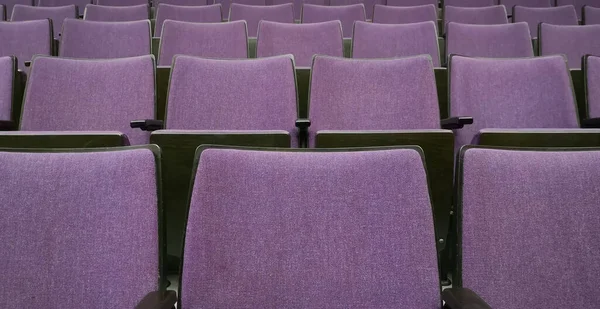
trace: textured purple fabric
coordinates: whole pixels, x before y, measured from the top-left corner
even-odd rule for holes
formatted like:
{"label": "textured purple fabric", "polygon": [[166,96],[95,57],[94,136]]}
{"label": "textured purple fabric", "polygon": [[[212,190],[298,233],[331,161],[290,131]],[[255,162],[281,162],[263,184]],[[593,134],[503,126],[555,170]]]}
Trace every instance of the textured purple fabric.
{"label": "textured purple fabric", "polygon": [[320,5],[304,4],[302,10],[302,23],[315,23],[336,20],[340,20],[342,25],[343,37],[346,38],[351,38],[352,36],[353,25],[355,21],[365,21],[366,19],[364,5],[362,3],[358,4],[341,6],[324,6]]}
{"label": "textured purple fabric", "polygon": [[154,63],[152,55],[138,57],[101,60],[68,59],[47,57],[36,57],[27,83],[21,125],[21,130],[28,131],[120,131],[127,135],[132,144],[148,144],[149,133],[129,127],[129,121],[143,119],[154,119],[155,100]]}
{"label": "textured purple fabric", "polygon": [[438,0],[386,0],[386,5],[391,6],[399,6],[403,7],[416,6],[431,4],[437,7],[438,7]]}
{"label": "textured purple fabric", "polygon": [[415,129],[440,129],[440,118],[435,79],[431,57],[424,55],[406,58],[367,60],[316,56],[312,68],[309,103],[310,108],[309,115],[312,123],[310,129],[310,143],[314,146],[314,137],[319,130],[392,130]]}
{"label": "textured purple fabric", "polygon": [[500,5],[481,7],[458,7],[446,5],[444,9],[444,23],[447,24],[451,22],[466,24],[478,24],[483,25],[506,24],[508,23],[507,12],[504,6]]}
{"label": "textured purple fabric", "polygon": [[200,6],[207,5],[209,1],[205,0],[158,0],[159,5],[160,4],[168,4],[182,6]]}
{"label": "textured purple fabric", "polygon": [[6,14],[7,20],[10,19],[14,5],[19,4],[32,6],[34,4],[32,0],[2,0],[2,5],[4,5],[6,9]]}
{"label": "textured purple fabric", "polygon": [[590,6],[600,8],[600,2],[597,1],[599,0],[556,0],[556,6],[570,5],[574,5],[578,15],[581,19],[582,10],[583,6]]}
{"label": "textured purple fabric", "polygon": [[294,23],[294,13],[293,4],[291,3],[277,5],[263,6],[245,5],[237,3],[231,3],[229,21],[245,20],[247,24],[249,37],[256,37],[257,35],[258,24],[260,20],[265,20],[283,23]]}
{"label": "textured purple fabric", "polygon": [[529,26],[532,37],[537,37],[538,33],[538,26],[540,22],[559,25],[578,25],[578,20],[576,12],[573,6],[567,6],[543,8],[538,8],[519,6],[515,6],[514,9],[512,18],[513,22],[527,22]]}
{"label": "textured purple fabric", "polygon": [[38,0],[37,4],[35,5],[40,6],[52,7],[59,6],[76,5],[78,9],[79,12],[83,12],[87,4],[91,4],[93,0]]}
{"label": "textured purple fabric", "polygon": [[583,8],[583,20],[584,24],[589,25],[596,24],[600,24],[600,7],[598,8],[587,5]]}
{"label": "textured purple fabric", "polygon": [[12,108],[13,92],[15,73],[15,59],[12,57],[7,56],[3,57],[0,57],[0,120],[12,120],[11,114]]}
{"label": "textured purple fabric", "polygon": [[165,20],[163,28],[163,32],[159,50],[159,57],[158,64],[162,66],[170,66],[175,55],[180,54],[210,58],[231,59],[239,59],[248,57],[248,53],[246,25],[245,21],[239,21],[224,23],[195,23],[169,20]]}
{"label": "textured purple fabric", "polygon": [[34,55],[52,55],[52,29],[50,21],[46,20],[40,20],[17,22],[0,22],[0,56],[16,56],[18,60],[19,69],[25,71],[26,69],[24,62],[31,60]]}
{"label": "textured purple fabric", "polygon": [[161,36],[164,21],[168,19],[172,20],[189,22],[204,23],[217,23],[222,21],[222,9],[221,4],[217,4],[204,6],[182,6],[165,4],[161,3],[157,8],[155,28],[154,34],[157,38]]}
{"label": "textured purple fabric", "polygon": [[400,24],[415,23],[427,21],[433,21],[436,25],[437,29],[437,7],[431,4],[423,5],[411,7],[398,7],[382,5],[374,5],[373,23],[392,24]]}
{"label": "textured purple fabric", "polygon": [[330,6],[342,6],[362,3],[364,6],[367,19],[372,19],[373,13],[373,9],[375,5],[384,5],[386,0],[329,0]]}
{"label": "textured purple fabric", "polygon": [[456,131],[456,147],[468,144],[481,128],[579,128],[570,76],[566,66],[564,57],[559,56],[513,59],[489,59],[454,56],[450,62],[450,116],[473,116],[474,123]]}
{"label": "textured purple fabric", "polygon": [[151,54],[151,46],[150,21],[146,20],[123,22],[106,22],[88,21],[73,19],[66,19],[63,25],[63,33],[59,52],[59,56],[63,57],[96,59],[103,58],[118,58],[138,56]]}
{"label": "textured purple fabric", "polygon": [[287,54],[293,54],[296,66],[301,67],[310,67],[315,54],[343,57],[343,42],[341,24],[339,20],[312,24],[288,24],[265,21],[260,21],[257,42],[257,57],[266,57]]}
{"label": "textured purple fabric", "polygon": [[587,60],[586,72],[587,86],[587,99],[589,114],[590,117],[600,117],[600,57],[589,56]]}
{"label": "textured purple fabric", "polygon": [[53,23],[53,29],[54,37],[58,38],[60,35],[63,23],[66,18],[77,18],[79,14],[76,5],[71,5],[56,7],[38,7],[23,5],[14,5],[11,21],[24,21],[46,19],[51,19]]}
{"label": "textured purple fabric", "polygon": [[448,55],[453,54],[476,57],[508,58],[523,57],[534,57],[532,42],[530,34],[528,24],[524,22],[510,24],[492,25],[475,25],[450,22],[446,26],[446,52]]}
{"label": "textured purple fabric", "polygon": [[426,54],[430,55],[433,61],[433,66],[440,67],[440,59],[438,41],[435,22],[431,21],[418,23],[406,24],[376,24],[357,21],[354,27],[354,31],[352,53],[353,58],[388,58],[412,56]]}
{"label": "textured purple fabric", "polygon": [[444,6],[466,7],[479,7],[494,6],[498,3],[497,2],[496,0],[444,0]]}
{"label": "textured purple fabric", "polygon": [[543,24],[539,27],[541,32],[539,42],[540,55],[549,55],[564,54],[567,56],[568,62],[570,68],[581,68],[582,56],[589,54],[600,56],[600,25],[571,26]]}
{"label": "textured purple fabric", "polygon": [[148,4],[141,4],[143,5],[131,6],[114,6],[92,5],[87,6],[84,12],[84,20],[97,21],[109,21],[113,22],[126,21],[132,21],[149,19],[150,12]]}
{"label": "textured purple fabric", "polygon": [[98,5],[107,6],[132,6],[145,5],[149,5],[149,0],[94,0],[94,3]]}
{"label": "textured purple fabric", "polygon": [[524,7],[545,8],[549,8],[554,6],[554,0],[499,0],[499,5],[504,5],[509,14],[512,14],[512,8],[516,5]]}
{"label": "textured purple fabric", "polygon": [[0,153],[0,173],[6,181],[0,191],[0,240],[6,247],[0,251],[0,258],[6,265],[3,270],[3,283],[0,292],[0,308],[122,308],[133,308],[145,294],[158,288],[159,259],[156,163],[153,153],[147,149],[101,152],[63,153]]}
{"label": "textured purple fabric", "polygon": [[182,274],[182,307],[188,308],[440,308],[439,282],[431,207],[422,159],[418,152],[408,149],[356,152],[301,153],[210,149],[202,152],[194,184],[186,234]]}
{"label": "textured purple fabric", "polygon": [[525,308],[536,309],[559,308],[596,308],[600,300],[597,290],[597,277],[593,275],[600,273],[600,240],[597,236],[600,232],[598,204],[600,193],[597,185],[600,181],[600,151],[545,152],[497,150],[487,149],[469,149],[464,155],[464,165],[462,195],[462,269],[463,285],[476,291],[493,308],[516,309]]}

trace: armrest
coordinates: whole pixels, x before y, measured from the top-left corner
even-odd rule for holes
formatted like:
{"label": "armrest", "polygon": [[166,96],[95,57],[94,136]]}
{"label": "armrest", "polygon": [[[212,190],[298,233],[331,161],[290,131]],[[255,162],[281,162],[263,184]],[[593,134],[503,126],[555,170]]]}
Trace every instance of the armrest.
{"label": "armrest", "polygon": [[451,288],[445,289],[442,293],[442,298],[445,303],[444,308],[457,309],[492,309],[481,297],[471,290],[466,288]]}
{"label": "armrest", "polygon": [[464,117],[453,117],[441,120],[441,127],[444,129],[452,130],[456,129],[460,129],[467,125],[473,124],[473,117],[466,117],[462,116]]}
{"label": "armrest", "polygon": [[177,301],[177,296],[175,291],[166,291],[162,293],[157,291],[153,291],[146,295],[138,304],[134,309],[172,309]]}
{"label": "armrest", "polygon": [[600,118],[586,118],[588,119],[583,119],[581,125],[582,128],[600,128]]}
{"label": "armrest", "polygon": [[0,131],[10,131],[17,130],[17,128],[15,122],[10,120],[0,120]]}
{"label": "armrest", "polygon": [[135,120],[130,122],[131,129],[132,128],[138,128],[143,131],[154,131],[158,130],[163,129],[164,125],[163,121],[161,120],[147,119],[145,120]]}
{"label": "armrest", "polygon": [[301,118],[297,119],[295,124],[298,129],[299,129],[298,142],[298,146],[301,148],[307,148],[308,140],[308,128],[310,127],[311,123],[310,119]]}

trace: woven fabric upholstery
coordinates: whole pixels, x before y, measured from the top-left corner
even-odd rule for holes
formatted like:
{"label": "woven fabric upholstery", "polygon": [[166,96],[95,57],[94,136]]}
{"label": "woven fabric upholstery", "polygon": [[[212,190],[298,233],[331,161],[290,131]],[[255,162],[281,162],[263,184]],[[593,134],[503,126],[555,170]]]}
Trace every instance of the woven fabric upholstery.
{"label": "woven fabric upholstery", "polygon": [[431,4],[437,7],[438,5],[438,0],[386,0],[386,5],[391,6],[399,6],[403,7],[418,6],[422,5]]}
{"label": "woven fabric upholstery", "polygon": [[149,5],[149,0],[94,0],[94,3],[98,5],[107,6],[132,6],[145,5]]}
{"label": "woven fabric upholstery", "polygon": [[278,5],[262,6],[247,5],[236,3],[231,3],[229,21],[245,20],[247,24],[249,37],[256,37],[259,21],[264,20],[273,21],[283,23],[294,23],[294,11],[292,3],[282,4]]}
{"label": "woven fabric upholstery", "polygon": [[234,59],[247,58],[248,54],[246,25],[245,21],[238,21],[226,23],[194,23],[170,20],[166,20],[164,24],[159,54],[159,65],[164,66],[170,66],[174,55],[180,54],[212,58],[219,58]]}
{"label": "woven fabric upholstery", "polygon": [[546,8],[540,8],[519,6],[515,6],[513,13],[513,22],[527,22],[529,26],[532,37],[537,37],[538,33],[538,27],[540,23],[546,23],[558,25],[579,25],[576,12],[573,6],[550,7]]}
{"label": "woven fabric upholstery", "polygon": [[87,6],[84,13],[84,20],[97,21],[110,21],[114,22],[123,21],[132,21],[149,19],[149,8],[148,4],[141,4],[143,5],[127,6],[113,6],[91,5]]}
{"label": "woven fabric upholstery", "polygon": [[22,5],[14,5],[11,21],[25,21],[45,19],[51,19],[53,24],[53,29],[54,37],[58,38],[60,35],[63,23],[66,18],[78,18],[78,13],[76,5],[71,5],[56,7],[41,7]]}
{"label": "woven fabric upholstery", "polygon": [[431,208],[422,158],[416,150],[406,149],[365,152],[306,152],[302,153],[207,149],[201,155],[193,189],[186,234],[183,264],[181,299],[183,308],[217,307],[228,308],[291,308],[440,308],[439,285]]}
{"label": "woven fabric upholstery", "polygon": [[597,290],[597,278],[591,274],[600,274],[600,241],[596,236],[600,231],[598,205],[600,194],[597,185],[600,180],[600,151],[545,152],[478,149],[468,149],[464,155],[464,165],[462,195],[462,269],[463,285],[476,291],[493,308],[515,309],[520,308],[542,309],[549,308],[595,308],[600,300]]}
{"label": "woven fabric upholstery", "polygon": [[15,61],[14,57],[4,56],[6,57],[0,57],[0,120],[12,120],[11,114],[12,110],[13,92],[14,83],[15,75]]}
{"label": "woven fabric upholstery", "polygon": [[372,19],[373,13],[373,9],[375,5],[384,5],[386,1],[387,0],[329,0],[329,5],[332,6],[342,6],[349,5],[358,4],[362,3],[364,6],[367,19]]}
{"label": "woven fabric upholstery", "polygon": [[200,6],[207,5],[209,1],[205,0],[158,0],[159,5],[162,4],[167,4],[183,6]]}
{"label": "woven fabric upholstery", "polygon": [[555,25],[547,24],[542,24],[540,27],[540,36],[539,41],[540,55],[550,55],[563,54],[567,56],[568,62],[570,68],[580,68],[583,56],[588,54],[595,55],[600,55],[600,25],[572,26]]}
{"label": "woven fabric upholstery", "polygon": [[516,59],[489,59],[454,56],[450,62],[450,116],[473,116],[474,123],[456,131],[456,147],[471,143],[472,139],[481,129],[492,128],[579,128],[570,77],[563,56],[556,56]]}
{"label": "woven fabric upholstery", "polygon": [[505,7],[500,5],[484,7],[456,7],[447,5],[444,9],[444,23],[454,22],[458,23],[467,24],[494,25],[495,24],[508,24],[507,13]]}
{"label": "woven fabric upholstery", "polygon": [[12,14],[12,12],[14,5],[19,4],[32,6],[34,4],[32,0],[2,0],[2,5],[5,6],[6,14],[6,19],[4,20],[9,20]]}
{"label": "woven fabric upholstery", "polygon": [[0,22],[0,56],[16,56],[18,60],[19,69],[24,71],[27,69],[24,64],[25,61],[30,61],[34,55],[52,55],[52,32],[51,21],[47,20],[40,20],[17,22]]}
{"label": "woven fabric upholstery", "polygon": [[579,18],[581,18],[582,10],[583,6],[590,6],[600,8],[600,5],[597,0],[556,0],[556,6],[570,5],[574,5],[577,12]]}
{"label": "woven fabric upholstery", "polygon": [[554,6],[554,0],[499,0],[499,5],[504,5],[509,13],[510,14],[512,14],[512,8],[517,5],[520,6],[524,7],[537,8],[549,8]]}
{"label": "woven fabric upholstery", "polygon": [[165,4],[161,3],[157,8],[156,17],[155,30],[154,34],[157,38],[161,36],[164,21],[168,19],[172,20],[181,21],[201,23],[218,23],[222,21],[222,11],[221,4],[217,4],[204,6],[182,6]]}
{"label": "woven fabric upholstery", "polygon": [[150,21],[146,20],[122,22],[106,22],[88,21],[73,19],[66,19],[63,26],[63,33],[59,52],[59,56],[63,57],[96,59],[117,58],[131,57],[151,54],[151,46]]}
{"label": "woven fabric upholstery", "polygon": [[589,25],[596,24],[600,24],[600,7],[598,8],[587,5],[583,8],[584,12],[584,16],[583,19],[584,24]]}
{"label": "woven fabric upholstery", "polygon": [[158,289],[159,262],[157,190],[154,155],[149,149],[77,153],[22,153],[0,152],[0,173],[9,180],[3,184],[0,193],[2,215],[0,219],[0,239],[6,246],[4,250],[0,250],[0,259],[9,266],[3,269],[3,283],[0,292],[0,306],[4,308],[74,308],[83,306],[87,308],[133,308],[146,293]]}
{"label": "woven fabric upholstery", "polygon": [[364,4],[360,3],[360,4],[337,6],[327,6],[307,4],[303,4],[302,15],[302,23],[316,23],[335,20],[340,20],[342,25],[343,37],[346,38],[352,38],[352,32],[354,21],[365,21],[366,19]]}
{"label": "woven fabric upholstery", "polygon": [[440,67],[440,59],[438,42],[435,22],[429,21],[420,23],[406,24],[376,24],[364,22],[355,22],[353,41],[353,58],[389,58],[411,56],[426,54],[430,55],[433,61],[433,66]]}
{"label": "woven fabric upholstery", "polygon": [[368,60],[339,58],[320,56],[315,58],[312,68],[310,91],[310,105],[309,117],[312,123],[310,129],[310,143],[314,146],[314,137],[319,130],[392,130],[415,129],[440,129],[440,120],[436,86],[431,57],[423,55],[406,58]]}
{"label": "woven fabric upholstery", "polygon": [[450,22],[446,26],[446,52],[448,55],[453,54],[476,57],[505,58],[530,57],[534,56],[532,43],[530,34],[528,24],[524,22],[510,24],[494,25],[475,25]]}
{"label": "woven fabric upholstery", "polygon": [[27,83],[21,125],[21,130],[28,131],[119,131],[125,133],[132,144],[148,144],[149,132],[130,128],[129,123],[134,120],[155,118],[154,79],[154,61],[151,55],[141,57],[100,60],[66,59],[47,57],[36,57]]}
{"label": "woven fabric upholstery", "polygon": [[411,7],[398,7],[382,5],[375,5],[373,16],[373,23],[392,24],[400,24],[415,23],[427,21],[431,21],[435,23],[437,29],[437,7],[433,5],[429,4],[427,5],[423,5]]}
{"label": "woven fabric upholstery", "polygon": [[313,56],[317,54],[322,55],[338,56],[343,57],[343,43],[341,23],[338,21],[333,21],[311,24],[288,24],[265,21],[260,21],[257,42],[257,57],[264,57],[287,54],[293,54],[296,66],[303,67],[310,67],[311,65]]}
{"label": "woven fabric upholstery", "polygon": [[79,12],[83,12],[85,8],[85,6],[92,3],[92,0],[36,0],[36,5],[39,6],[54,7],[59,6],[76,5],[77,7]]}
{"label": "woven fabric upholstery", "polygon": [[444,6],[466,7],[481,7],[494,6],[498,3],[497,2],[496,0],[444,0]]}
{"label": "woven fabric upholstery", "polygon": [[589,117],[600,117],[600,57],[596,57],[590,56],[587,60],[586,72],[587,90],[587,100],[589,115]]}

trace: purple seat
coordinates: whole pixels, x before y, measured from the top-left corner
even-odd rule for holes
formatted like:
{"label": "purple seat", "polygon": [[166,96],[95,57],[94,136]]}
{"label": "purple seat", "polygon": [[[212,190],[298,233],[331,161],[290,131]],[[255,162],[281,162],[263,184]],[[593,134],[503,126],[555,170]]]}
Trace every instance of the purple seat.
{"label": "purple seat", "polygon": [[147,3],[142,5],[130,6],[115,6],[93,5],[86,6],[83,19],[91,21],[104,21],[109,22],[132,21],[149,19],[150,15],[150,9]]}
{"label": "purple seat", "polygon": [[160,37],[162,33],[163,22],[168,19],[180,21],[202,23],[217,23],[222,21],[222,11],[221,4],[217,4],[204,6],[183,6],[166,4],[160,3],[157,9],[156,16],[155,30],[154,34],[156,37]]}
{"label": "purple seat", "polygon": [[427,21],[431,21],[435,23],[437,29],[437,7],[430,4],[429,5],[425,5],[410,7],[398,7],[382,5],[376,5],[375,4],[372,23],[393,24],[400,24],[415,23]]}
{"label": "purple seat", "polygon": [[245,20],[247,24],[249,37],[256,37],[257,35],[258,24],[260,20],[265,20],[283,23],[294,23],[294,11],[293,4],[291,3],[267,6],[263,6],[245,5],[237,3],[232,3],[230,9],[229,21]]}
{"label": "purple seat", "polygon": [[528,24],[524,22],[510,24],[492,25],[475,25],[450,22],[446,26],[446,55],[453,54],[476,57],[508,58],[529,57],[534,57],[532,42],[530,34]]}
{"label": "purple seat", "polygon": [[342,25],[343,37],[346,38],[352,38],[352,32],[354,21],[366,21],[365,10],[363,3],[359,4],[342,6],[333,6],[335,7],[308,4],[304,4],[302,8],[302,23],[315,23],[336,20],[340,20]]}
{"label": "purple seat", "polygon": [[600,273],[600,262],[598,258],[600,242],[596,236],[600,231],[600,214],[597,202],[600,198],[597,185],[600,181],[600,150],[553,149],[533,151],[471,148],[462,151],[459,172],[462,176],[458,185],[460,198],[458,208],[461,213],[462,250],[462,285],[473,289],[493,308],[592,308],[597,306],[600,298],[596,292],[597,277],[590,275]]}
{"label": "purple seat", "polygon": [[181,6],[199,6],[208,5],[208,1],[206,0],[157,0],[158,4],[167,4]]}
{"label": "purple seat", "polygon": [[290,308],[440,308],[440,292],[431,207],[421,153],[413,148],[372,151],[328,152],[293,152],[209,149],[200,152],[190,203],[182,270],[180,301],[184,308],[212,307],[217,308]]}
{"label": "purple seat", "polygon": [[574,5],[578,15],[581,19],[582,11],[584,6],[590,6],[600,8],[600,2],[599,4],[597,0],[556,0],[556,6],[570,5]]}
{"label": "purple seat", "polygon": [[374,7],[376,5],[384,5],[386,0],[329,0],[329,5],[332,6],[343,6],[357,4],[362,3],[364,6],[367,19],[372,19]]}
{"label": "purple seat", "polygon": [[499,0],[499,5],[504,5],[509,15],[512,14],[513,7],[516,6],[526,7],[533,8],[549,8],[554,6],[554,0]]}
{"label": "purple seat", "polygon": [[8,56],[0,57],[0,121],[14,120],[12,116],[13,112],[13,93],[16,81],[15,79],[17,67],[16,66],[16,61],[15,57]]}
{"label": "purple seat", "polygon": [[317,54],[343,57],[343,43],[341,23],[337,20],[320,23],[310,24],[290,24],[262,21],[259,24],[257,43],[257,57],[266,57],[287,54],[293,54],[296,66],[303,67],[310,67],[312,62],[313,56]]}
{"label": "purple seat", "polygon": [[444,9],[444,24],[446,25],[451,22],[466,24],[488,25],[503,24],[508,24],[507,13],[505,7],[501,5],[482,7],[458,7],[446,5]]}
{"label": "purple seat", "polygon": [[586,83],[586,94],[589,117],[600,117],[600,57],[596,56],[589,56],[585,58],[584,68]]}
{"label": "purple seat", "polygon": [[437,34],[434,21],[408,24],[376,24],[364,22],[356,22],[354,26],[354,34],[352,42],[352,54],[353,58],[390,58],[412,56],[426,54],[431,56],[434,66],[440,67],[440,58]]}
{"label": "purple seat", "polygon": [[438,5],[438,0],[386,0],[386,5],[391,6],[399,6],[403,7],[418,6],[431,4],[435,6],[437,9]]}
{"label": "purple seat", "polygon": [[33,0],[2,0],[1,4],[5,7],[5,12],[6,16],[5,20],[9,20],[12,14],[12,12],[14,5],[19,4],[33,6],[34,4]]}
{"label": "purple seat", "polygon": [[155,119],[155,95],[154,76],[155,64],[152,54],[140,57],[98,60],[54,58],[45,56],[35,58],[27,83],[20,130],[25,131],[118,131],[127,135],[131,144],[148,144],[149,132],[130,128],[130,121],[142,119]]}
{"label": "purple seat", "polygon": [[75,5],[71,5],[56,7],[41,7],[22,5],[14,5],[11,21],[24,21],[46,19],[52,19],[54,37],[59,38],[61,34],[61,31],[64,20],[68,18],[77,18],[79,15],[77,7]]}
{"label": "purple seat", "polygon": [[76,5],[78,9],[78,12],[81,13],[84,11],[86,5],[91,4],[92,4],[92,0],[37,0],[37,6],[43,6],[52,7],[59,6]]}
{"label": "purple seat", "polygon": [[479,7],[494,6],[498,3],[497,2],[496,0],[445,0],[443,1],[444,7],[448,6],[461,7]]}
{"label": "purple seat", "polygon": [[[122,307],[133,308],[147,293],[158,289],[165,281],[161,274],[159,236],[160,219],[157,173],[159,158],[152,152],[160,152],[156,145],[136,149],[132,148],[109,150],[55,150],[40,152],[28,152],[21,150],[4,150],[0,152],[0,174],[12,180],[3,184],[1,192],[0,241],[11,244],[11,250],[0,250],[0,259],[9,265],[3,272],[4,281],[0,302],[2,308],[58,308],[71,307],[114,308]],[[106,287],[119,285],[119,290]]]}
{"label": "purple seat", "polygon": [[248,42],[245,21],[238,21],[226,23],[195,23],[170,20],[165,20],[163,28],[163,35],[160,43],[158,61],[159,66],[170,66],[175,55],[180,54],[210,58],[235,59],[248,58]]}
{"label": "purple seat", "polygon": [[94,4],[104,6],[132,6],[145,5],[149,5],[149,0],[94,0]]}
{"label": "purple seat", "polygon": [[598,8],[587,5],[583,7],[582,16],[582,20],[584,25],[600,24],[600,7]]}
{"label": "purple seat", "polygon": [[151,54],[151,46],[150,21],[146,20],[123,22],[106,22],[88,21],[73,19],[66,19],[63,26],[63,32],[59,54],[60,57],[83,58],[95,59],[100,58],[117,58],[138,56]]}
{"label": "purple seat", "polygon": [[541,23],[546,23],[560,25],[578,25],[578,20],[576,12],[573,5],[568,6],[541,8],[518,6],[513,7],[512,18],[513,22],[527,22],[529,26],[532,37],[537,37],[538,33],[538,25]]}
{"label": "purple seat", "polygon": [[456,131],[456,147],[477,142],[477,137],[481,129],[538,129],[545,128],[560,129],[579,128],[570,76],[563,56],[555,56],[514,59],[490,59],[453,56],[450,60],[449,85],[450,116],[473,116],[473,124]]}
{"label": "purple seat", "polygon": [[583,56],[588,54],[595,55],[600,55],[600,25],[572,26],[553,25],[544,23],[540,25],[539,42],[539,54],[543,56],[547,55],[566,54],[568,61],[569,68],[580,68]]}
{"label": "purple seat", "polygon": [[0,22],[0,56],[16,56],[18,60],[18,66],[20,70],[26,71],[25,62],[30,61],[34,55],[52,55],[52,47],[53,35],[52,26],[50,20],[46,19],[42,20],[38,20],[18,22]]}

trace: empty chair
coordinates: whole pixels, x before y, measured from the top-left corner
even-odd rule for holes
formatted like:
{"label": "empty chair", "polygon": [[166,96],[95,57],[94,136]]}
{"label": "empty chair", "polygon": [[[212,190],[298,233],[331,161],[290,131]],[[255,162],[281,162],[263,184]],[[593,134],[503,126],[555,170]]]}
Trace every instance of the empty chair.
{"label": "empty chair", "polygon": [[391,24],[400,24],[415,23],[427,21],[431,21],[435,22],[437,28],[437,7],[430,4],[428,5],[423,5],[411,7],[398,7],[383,5],[375,5],[372,22],[374,23]]}
{"label": "empty chair", "polygon": [[115,58],[130,57],[151,54],[151,46],[150,21],[146,20],[123,22],[106,22],[88,21],[73,19],[68,19],[64,21],[63,29],[63,33],[59,55],[61,57],[84,58]]}
{"label": "empty chair", "polygon": [[506,24],[508,23],[507,15],[505,7],[501,5],[484,7],[456,7],[447,5],[444,9],[444,23],[446,26],[449,22],[453,22],[465,24],[478,24],[483,25]]}
{"label": "empty chair", "polygon": [[294,9],[292,3],[282,4],[278,5],[262,6],[247,5],[236,3],[231,3],[230,10],[229,21],[245,20],[247,24],[249,37],[256,37],[257,35],[258,24],[260,20],[265,20],[286,23],[294,23]]}
{"label": "empty chair", "polygon": [[73,5],[77,6],[78,10],[79,13],[83,13],[85,6],[92,3],[92,0],[37,0],[37,6],[62,6]]}
{"label": "empty chair", "polygon": [[0,57],[0,126],[2,125],[1,121],[7,121],[16,120],[12,118],[14,113],[13,108],[13,101],[14,89],[16,81],[16,72],[17,70],[15,57],[8,56]]}
{"label": "empty chair", "polygon": [[333,7],[318,5],[304,4],[302,8],[302,23],[314,23],[335,20],[340,20],[342,25],[343,35],[344,38],[352,38],[352,32],[354,21],[366,21],[364,4],[358,4],[342,6],[333,6]]}
{"label": "empty chair", "polygon": [[434,21],[408,24],[376,24],[364,22],[356,22],[354,28],[354,34],[352,42],[352,54],[353,58],[388,58],[412,56],[427,54],[431,56],[434,66],[440,67],[440,59],[437,35]]}
{"label": "empty chair", "polygon": [[499,0],[499,5],[504,5],[509,15],[512,14],[512,10],[514,6],[528,7],[539,8],[549,8],[554,6],[554,0]]}
{"label": "empty chair", "polygon": [[18,66],[20,70],[26,71],[25,62],[30,62],[34,55],[52,55],[52,49],[53,33],[51,21],[47,19],[42,20],[38,20],[18,22],[0,22],[0,49],[0,56],[16,56],[18,60]]}
{"label": "empty chair", "polygon": [[600,2],[599,4],[597,0],[556,0],[556,6],[570,5],[574,5],[578,15],[581,19],[582,11],[584,6],[590,6],[600,8]]}
{"label": "empty chair", "polygon": [[386,5],[391,6],[399,6],[403,7],[416,6],[431,4],[437,7],[438,5],[438,0],[386,0]]}
{"label": "empty chair", "polygon": [[[375,5],[384,5],[386,0],[329,0],[329,5],[332,6],[337,6],[350,5],[362,3],[364,5],[367,19],[371,19],[373,15],[373,10]],[[312,2],[307,2],[310,3]]]}
{"label": "empty chair", "polygon": [[261,21],[259,25],[257,43],[257,57],[267,57],[276,55],[293,54],[296,66],[303,67],[310,67],[311,65],[313,56],[317,54],[343,57],[343,43],[341,23],[338,21],[333,21],[311,24],[288,24],[265,21]]}
{"label": "empty chair", "polygon": [[34,4],[33,0],[2,0],[1,4],[4,6],[5,14],[5,20],[10,20],[10,19],[14,5],[19,4],[33,6]]}
{"label": "empty chair", "polygon": [[600,57],[594,56],[585,57],[584,65],[586,85],[585,84],[588,113],[587,117],[588,116],[594,118],[600,117]]}
{"label": "empty chair", "polygon": [[582,20],[584,25],[600,24],[600,8],[599,6],[598,8],[587,5],[583,7],[582,16]]}
{"label": "empty chair", "polygon": [[209,1],[205,0],[159,0],[154,2],[154,3],[158,2],[159,6],[161,4],[167,4],[185,6],[200,6],[207,5]]}
{"label": "empty chair", "polygon": [[109,21],[113,22],[124,21],[132,21],[149,19],[150,13],[150,8],[146,3],[141,5],[131,6],[114,6],[92,5],[86,6],[83,19],[93,21]]}
{"label": "empty chair", "polygon": [[183,6],[166,4],[160,3],[157,9],[154,35],[160,38],[164,21],[168,19],[180,21],[203,23],[217,23],[222,21],[222,11],[221,4],[217,4],[204,6]]}
{"label": "empty chair", "polygon": [[479,7],[494,6],[497,4],[496,0],[443,0],[444,10],[446,6],[465,7]]}
{"label": "empty chair", "polygon": [[95,5],[110,6],[132,6],[145,5],[149,5],[149,0],[94,0]]}
{"label": "empty chair", "polygon": [[578,20],[576,12],[573,6],[550,7],[546,8],[539,8],[519,6],[514,6],[512,17],[513,22],[527,22],[529,26],[532,37],[537,37],[538,33],[538,25],[541,23],[546,23],[560,25],[578,25]]}
{"label": "empty chair", "polygon": [[492,25],[475,25],[450,22],[446,26],[446,55],[453,54],[476,57],[508,58],[523,57],[534,57],[532,42],[530,34],[528,24],[524,22],[510,24]]}
{"label": "empty chair", "polygon": [[572,26],[553,25],[544,23],[540,25],[539,36],[539,55],[548,55],[565,54],[567,57],[569,68],[581,68],[582,58],[585,54],[600,55],[600,25]]}
{"label": "empty chair", "polygon": [[180,54],[204,57],[209,58],[217,58],[236,59],[248,57],[248,42],[245,21],[238,21],[226,23],[194,23],[170,20],[166,20],[164,24],[162,37],[159,49],[159,59],[158,64],[161,66],[170,66],[174,55]]}
{"label": "empty chair", "polygon": [[66,18],[77,18],[79,15],[76,5],[71,5],[56,7],[41,7],[22,5],[15,5],[13,9],[13,13],[10,21],[23,21],[45,19],[52,19],[54,37],[56,38],[60,37],[63,23]]}

